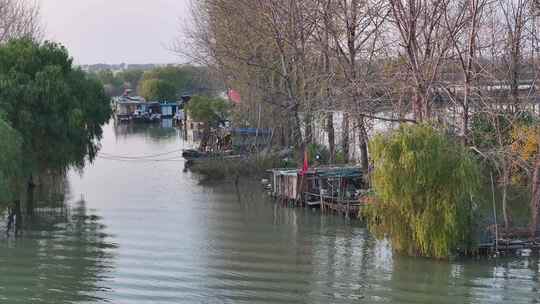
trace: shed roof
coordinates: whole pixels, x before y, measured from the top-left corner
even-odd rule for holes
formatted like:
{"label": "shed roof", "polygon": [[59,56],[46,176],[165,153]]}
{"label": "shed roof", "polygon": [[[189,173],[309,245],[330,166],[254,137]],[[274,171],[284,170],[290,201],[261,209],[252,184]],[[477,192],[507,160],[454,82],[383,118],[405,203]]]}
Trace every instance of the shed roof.
{"label": "shed roof", "polygon": [[116,104],[120,106],[137,105],[143,104],[145,102],[133,101],[118,101]]}
{"label": "shed roof", "polygon": [[[361,177],[362,175],[362,168],[355,166],[349,166],[345,167],[314,167],[309,169],[306,173],[309,176],[313,176],[325,178],[329,178],[350,177],[348,178]],[[299,175],[302,170],[296,169],[275,169],[271,171],[279,175],[288,176]]]}
{"label": "shed roof", "polygon": [[232,130],[233,135],[234,134],[241,135],[268,135],[272,134],[272,133],[271,129],[267,129],[259,128],[260,129],[254,128],[236,128]]}
{"label": "shed roof", "polygon": [[360,177],[362,176],[362,172],[360,168],[358,167],[344,167],[342,168],[333,168],[329,170],[327,170],[321,171],[316,173],[317,176],[327,178],[344,177],[348,177],[352,178],[356,177]]}

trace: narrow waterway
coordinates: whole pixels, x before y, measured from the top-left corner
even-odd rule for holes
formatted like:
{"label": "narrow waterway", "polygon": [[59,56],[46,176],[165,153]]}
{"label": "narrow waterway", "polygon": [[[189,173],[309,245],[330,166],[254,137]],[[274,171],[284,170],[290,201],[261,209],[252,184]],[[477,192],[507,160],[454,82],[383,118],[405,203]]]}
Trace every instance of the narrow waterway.
{"label": "narrow waterway", "polygon": [[[187,147],[179,131],[169,126],[118,126],[108,125],[105,130],[101,157],[81,172],[71,170],[65,184],[68,209],[64,212],[41,212],[25,224],[26,229],[19,238],[0,236],[0,303],[103,303],[126,304],[149,303],[483,303],[540,303],[540,261],[536,258],[519,258],[494,261],[475,261],[443,262],[394,256],[386,243],[373,240],[362,225],[336,216],[323,216],[311,210],[282,208],[267,199],[258,183],[243,181],[237,190],[232,184],[205,185],[200,183],[197,177],[183,171],[184,164],[176,154],[157,155]],[[144,161],[140,157],[149,155],[164,161]]]}

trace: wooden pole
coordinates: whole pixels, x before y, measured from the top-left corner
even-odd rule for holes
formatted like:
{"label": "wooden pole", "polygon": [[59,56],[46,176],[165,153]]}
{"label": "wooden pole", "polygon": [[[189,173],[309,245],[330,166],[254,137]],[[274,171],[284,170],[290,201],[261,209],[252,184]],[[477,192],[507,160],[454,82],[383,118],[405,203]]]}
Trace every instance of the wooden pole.
{"label": "wooden pole", "polygon": [[321,209],[324,214],[325,208],[322,189],[322,180],[323,179],[319,178],[319,189],[320,199]]}
{"label": "wooden pole", "polygon": [[494,184],[493,173],[491,172],[490,174],[491,178],[492,194],[493,210],[495,225],[495,239],[496,237],[495,244],[495,249],[497,253],[498,251],[498,239],[499,241],[498,232],[498,226],[496,209],[495,194],[495,188]]}

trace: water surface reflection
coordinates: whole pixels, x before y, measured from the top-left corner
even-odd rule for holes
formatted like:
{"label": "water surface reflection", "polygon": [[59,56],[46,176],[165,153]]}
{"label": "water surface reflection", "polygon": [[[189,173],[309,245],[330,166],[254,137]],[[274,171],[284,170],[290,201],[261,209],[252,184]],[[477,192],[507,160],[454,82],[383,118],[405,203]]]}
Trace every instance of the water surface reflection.
{"label": "water surface reflection", "polygon": [[[539,303],[539,258],[492,261],[461,261],[445,262],[394,256],[387,243],[374,240],[361,223],[334,216],[321,216],[316,210],[283,208],[265,197],[258,181],[242,180],[237,189],[233,184],[201,184],[195,176],[182,172],[183,162],[118,161],[98,158],[95,163],[85,168],[84,173],[70,172],[68,180],[72,207],[68,221],[39,222],[19,239],[1,239],[0,244],[0,299],[10,303],[42,302],[47,303],[90,303],[104,301],[115,303],[407,303]],[[106,128],[102,151],[114,155],[154,155],[187,147],[178,129],[144,125],[110,125]]]}
{"label": "water surface reflection", "polygon": [[115,244],[112,236],[108,234],[105,226],[100,223],[99,216],[87,210],[85,201],[74,202],[71,207],[57,207],[53,209],[43,206],[36,209],[33,217],[26,217],[22,234],[17,237],[3,234],[0,242],[0,300],[10,303],[65,303],[96,302],[106,299],[101,295],[108,290],[109,274],[114,267]]}

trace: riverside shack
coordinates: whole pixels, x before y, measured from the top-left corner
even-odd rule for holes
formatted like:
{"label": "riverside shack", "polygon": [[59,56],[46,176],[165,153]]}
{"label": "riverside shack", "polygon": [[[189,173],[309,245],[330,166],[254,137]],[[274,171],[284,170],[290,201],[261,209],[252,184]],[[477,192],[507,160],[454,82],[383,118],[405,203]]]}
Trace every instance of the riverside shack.
{"label": "riverside shack", "polygon": [[175,116],[179,109],[179,106],[177,102],[163,101],[164,102],[160,102],[160,110],[162,117],[167,118],[171,118]]}
{"label": "riverside shack", "polygon": [[140,107],[141,103],[140,101],[120,101],[116,103],[116,118],[120,121],[128,121],[132,119],[133,117],[133,113]]}
{"label": "riverside shack", "polygon": [[334,211],[347,216],[356,217],[362,204],[362,197],[367,191],[367,186],[364,180],[364,175],[360,167],[353,166],[346,167],[319,167],[311,168],[304,172],[298,169],[275,169],[271,171],[272,175],[272,195],[281,201],[297,205],[314,207],[318,206],[324,211]]}

